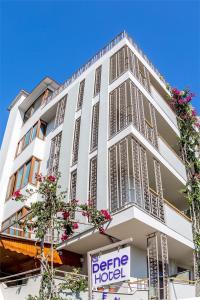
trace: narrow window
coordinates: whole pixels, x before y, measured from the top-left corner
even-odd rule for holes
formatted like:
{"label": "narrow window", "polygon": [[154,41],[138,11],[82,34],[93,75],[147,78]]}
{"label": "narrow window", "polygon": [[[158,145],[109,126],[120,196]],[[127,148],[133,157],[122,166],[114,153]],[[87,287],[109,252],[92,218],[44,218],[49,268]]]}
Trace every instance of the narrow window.
{"label": "narrow window", "polygon": [[15,175],[12,175],[9,180],[7,191],[6,200],[8,200],[12,195],[14,190],[15,180]]}
{"label": "narrow window", "polygon": [[77,162],[78,158],[79,143],[80,133],[80,126],[81,118],[78,118],[75,123],[74,137],[73,146],[72,160],[72,164],[75,164]]}
{"label": "narrow window", "polygon": [[93,207],[97,208],[97,156],[93,157],[90,162],[89,179],[89,200],[93,201],[92,202]]}
{"label": "narrow window", "polygon": [[101,83],[101,74],[102,66],[99,66],[96,70],[95,75],[95,79],[94,92],[94,96],[95,96],[100,93]]}
{"label": "narrow window", "polygon": [[84,80],[80,82],[79,89],[78,99],[77,106],[77,110],[81,109],[82,107],[83,100],[84,96],[85,82],[85,78]]}
{"label": "narrow window", "polygon": [[39,124],[39,128],[38,137],[43,140],[44,140],[44,139],[46,132],[46,124],[45,123],[40,121]]}
{"label": "narrow window", "polygon": [[55,128],[57,127],[64,122],[65,111],[67,99],[67,95],[65,95],[58,103],[57,107],[55,120],[54,127]]}
{"label": "narrow window", "polygon": [[27,147],[30,142],[30,138],[31,130],[29,130],[26,134],[24,138],[23,149]]}
{"label": "narrow window", "polygon": [[76,199],[76,192],[77,176],[77,170],[75,170],[71,172],[71,176],[70,187],[70,200],[72,200]]}
{"label": "narrow window", "polygon": [[57,175],[59,167],[60,148],[61,146],[62,136],[62,132],[59,133],[59,134],[54,137],[51,141],[51,144],[50,153],[48,167],[48,174],[51,175]]}
{"label": "narrow window", "polygon": [[91,138],[91,151],[92,151],[97,148],[98,142],[98,135],[99,119],[99,103],[98,103],[93,106],[92,121]]}
{"label": "narrow window", "polygon": [[24,167],[23,178],[21,186],[22,186],[22,187],[27,185],[29,181],[29,178],[31,166],[31,161],[30,161],[26,163]]}
{"label": "narrow window", "polygon": [[37,181],[37,176],[39,172],[39,168],[40,164],[39,160],[38,160],[34,158],[34,160],[33,160],[31,168],[32,178],[30,179],[32,184],[36,185]]}
{"label": "narrow window", "polygon": [[16,179],[15,190],[18,190],[21,186],[23,174],[24,167],[21,167],[18,171],[16,175]]}

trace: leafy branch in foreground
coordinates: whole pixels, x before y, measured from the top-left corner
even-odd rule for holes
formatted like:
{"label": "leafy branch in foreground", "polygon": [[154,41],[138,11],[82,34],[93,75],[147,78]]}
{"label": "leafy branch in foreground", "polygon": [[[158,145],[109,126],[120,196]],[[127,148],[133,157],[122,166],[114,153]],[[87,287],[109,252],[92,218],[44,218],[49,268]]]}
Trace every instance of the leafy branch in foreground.
{"label": "leafy branch in foreground", "polygon": [[[75,274],[77,279],[74,287],[70,278],[67,278],[61,289],[56,285],[54,280],[55,274],[54,266],[53,262],[54,258],[54,253],[57,244],[60,240],[64,242],[72,236],[79,227],[78,220],[75,220],[77,211],[87,218],[87,222],[103,234],[105,232],[104,225],[106,222],[111,220],[111,217],[107,210],[96,210],[91,200],[84,204],[79,204],[79,200],[73,199],[67,203],[66,198],[66,192],[59,192],[60,187],[58,183],[60,176],[47,176],[37,175],[38,188],[35,191],[31,190],[26,190],[26,195],[22,194],[20,190],[17,190],[13,195],[13,200],[24,202],[35,193],[39,199],[31,204],[30,211],[20,224],[21,226],[22,224],[25,231],[31,231],[35,238],[40,244],[41,255],[39,257],[41,265],[41,284],[39,292],[39,296],[32,297],[30,294],[28,300],[52,300],[63,299],[59,298],[64,289],[71,289],[77,292],[85,289],[85,282],[81,275]],[[51,247],[49,252],[45,257],[44,250],[44,246],[45,236],[50,232]]]}

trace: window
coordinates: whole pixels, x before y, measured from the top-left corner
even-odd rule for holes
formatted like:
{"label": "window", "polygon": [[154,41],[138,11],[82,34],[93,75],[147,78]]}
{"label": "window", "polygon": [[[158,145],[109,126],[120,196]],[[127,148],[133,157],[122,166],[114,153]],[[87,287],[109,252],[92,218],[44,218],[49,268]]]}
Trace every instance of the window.
{"label": "window", "polygon": [[46,123],[43,121],[39,120],[23,137],[19,142],[17,147],[16,156],[18,156],[33,140],[37,137],[43,140],[44,140],[46,132]]}
{"label": "window", "polygon": [[51,141],[50,155],[49,157],[48,170],[48,174],[51,175],[57,175],[59,166],[60,149],[61,145],[62,137],[62,132],[59,133],[59,134],[54,137]]}
{"label": "window", "polygon": [[77,106],[77,110],[81,109],[83,101],[84,96],[85,82],[85,78],[84,80],[80,82],[79,89],[78,99]]}
{"label": "window", "polygon": [[75,170],[71,172],[71,176],[70,187],[70,200],[72,200],[76,199],[76,192],[77,176],[77,170]]}
{"label": "window", "polygon": [[23,165],[16,173],[11,176],[8,184],[7,193],[7,200],[12,196],[15,191],[22,188],[28,184],[29,183],[36,185],[36,180],[35,178],[36,176],[39,172],[40,161],[37,158],[33,157],[31,159]]}
{"label": "window", "polygon": [[93,157],[90,162],[89,179],[89,200],[92,200],[93,204],[93,207],[97,208],[97,156]]}
{"label": "window", "polygon": [[132,122],[137,129],[139,125],[138,114],[138,103],[137,90],[134,84],[129,80],[127,80],[122,84],[110,93],[110,107],[109,111],[110,127],[110,136],[114,135],[115,134],[124,128],[129,124]]}
{"label": "window", "polygon": [[17,212],[11,216],[6,220],[2,223],[2,232],[13,236],[30,237],[30,233],[25,233],[22,225],[17,224],[17,221],[20,220],[28,213],[29,209],[25,207],[24,207]]}
{"label": "window", "polygon": [[67,99],[67,95],[65,96],[59,101],[57,106],[56,115],[55,119],[54,128],[58,127],[59,125],[63,123],[65,114],[66,103]]}
{"label": "window", "polygon": [[94,92],[94,96],[95,96],[100,93],[101,83],[101,74],[102,66],[99,66],[96,70],[95,75],[95,79]]}
{"label": "window", "polygon": [[52,92],[48,89],[46,89],[34,102],[28,109],[24,114],[24,123],[37,111],[43,102],[43,99],[47,96],[45,95],[49,96]]}
{"label": "window", "polygon": [[74,137],[73,144],[72,162],[72,164],[75,164],[77,162],[78,158],[79,143],[80,133],[80,126],[81,118],[78,118],[75,123]]}
{"label": "window", "polygon": [[99,103],[98,103],[93,106],[92,122],[91,137],[91,151],[92,151],[97,148],[98,142],[98,135],[99,119]]}
{"label": "window", "polygon": [[125,72],[129,70],[132,72],[137,79],[144,87],[146,89],[150,92],[150,84],[149,73],[145,66],[142,63],[134,53],[126,46],[124,46],[117,52],[115,54],[111,56],[110,61],[110,83],[111,83],[119,77]]}

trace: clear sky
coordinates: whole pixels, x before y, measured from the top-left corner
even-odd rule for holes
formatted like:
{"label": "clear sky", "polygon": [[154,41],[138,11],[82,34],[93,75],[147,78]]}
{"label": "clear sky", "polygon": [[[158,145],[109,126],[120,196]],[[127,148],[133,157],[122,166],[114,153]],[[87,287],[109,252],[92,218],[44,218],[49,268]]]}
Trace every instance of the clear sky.
{"label": "clear sky", "polygon": [[179,88],[189,87],[198,95],[192,104],[200,111],[200,1],[186,0],[150,1],[103,1],[69,1],[65,0],[59,1],[38,1],[18,1],[0,0],[1,15],[0,20],[0,85],[0,145],[4,132],[8,115],[6,109],[21,88],[30,92],[44,76],[49,76],[61,83],[65,80],[118,33],[125,30],[130,34],[170,84]]}

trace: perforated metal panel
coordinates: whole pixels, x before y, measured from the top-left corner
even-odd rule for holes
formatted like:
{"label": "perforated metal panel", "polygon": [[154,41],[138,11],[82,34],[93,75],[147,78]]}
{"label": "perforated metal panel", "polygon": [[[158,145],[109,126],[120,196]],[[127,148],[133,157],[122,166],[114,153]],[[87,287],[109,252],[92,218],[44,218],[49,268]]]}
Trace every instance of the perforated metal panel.
{"label": "perforated metal panel", "polygon": [[101,74],[102,66],[99,66],[96,70],[95,75],[95,79],[94,92],[94,96],[95,96],[100,93],[101,83]]}
{"label": "perforated metal panel", "polygon": [[77,162],[78,158],[79,143],[80,133],[80,128],[81,118],[77,118],[79,119],[76,119],[75,123],[74,136],[73,145],[72,160],[72,164],[75,164]]}
{"label": "perforated metal panel", "polygon": [[91,143],[90,150],[92,151],[97,148],[98,142],[98,137],[99,121],[99,102],[97,103],[93,106],[92,120],[91,137]]}
{"label": "perforated metal panel", "polygon": [[78,99],[77,106],[77,110],[81,109],[83,101],[84,95],[85,83],[85,79],[81,81],[79,87]]}
{"label": "perforated metal panel", "polygon": [[89,179],[89,199],[92,200],[93,204],[93,207],[97,208],[97,156],[93,157],[90,162]]}
{"label": "perforated metal panel", "polygon": [[65,111],[67,99],[67,95],[65,95],[58,103],[57,107],[55,120],[54,124],[54,128],[58,127],[59,125],[63,123],[65,114]]}
{"label": "perforated metal panel", "polygon": [[77,177],[77,170],[75,170],[71,172],[71,176],[70,187],[70,200],[72,200],[76,199],[76,193]]}
{"label": "perforated metal panel", "polygon": [[54,137],[51,141],[51,145],[50,152],[48,168],[48,174],[51,175],[57,175],[58,173],[59,163],[60,151],[62,136],[62,132],[59,133],[59,134]]}

